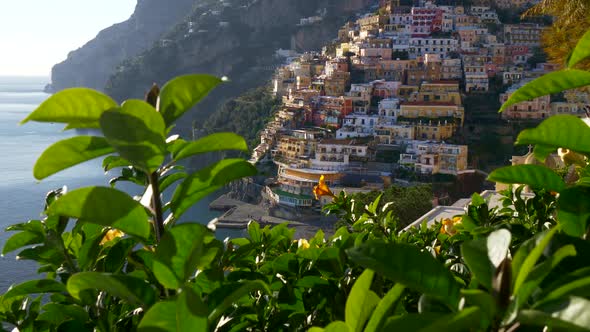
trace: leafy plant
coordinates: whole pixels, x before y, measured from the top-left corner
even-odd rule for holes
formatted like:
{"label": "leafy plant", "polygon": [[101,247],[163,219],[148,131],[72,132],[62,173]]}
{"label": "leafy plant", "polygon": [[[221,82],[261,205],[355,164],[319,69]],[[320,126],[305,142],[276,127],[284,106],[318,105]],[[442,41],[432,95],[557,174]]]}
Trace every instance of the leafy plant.
{"label": "leafy plant", "polygon": [[[214,134],[194,142],[187,142],[175,136],[167,137],[175,122],[222,81],[218,78],[206,75],[186,75],[168,82],[161,90],[155,85],[146,96],[146,101],[130,100],[118,105],[107,96],[92,90],[80,88],[66,90],[53,95],[23,121],[52,122],[64,123],[66,129],[93,128],[100,130],[101,136],[78,136],[55,143],[40,156],[34,167],[34,176],[41,180],[67,168],[92,159],[108,155],[104,161],[105,170],[121,168],[121,175],[111,181],[112,187],[88,187],[72,191],[60,190],[50,193],[46,201],[45,218],[11,226],[6,230],[16,232],[5,244],[3,253],[20,250],[17,258],[36,261],[45,278],[12,286],[1,298],[0,318],[21,330],[127,330],[133,327],[142,330],[162,329],[170,331],[215,327],[223,313],[235,302],[255,291],[268,293],[268,286],[262,282],[237,282],[235,291],[227,294],[232,300],[227,302],[214,297],[207,297],[194,287],[197,271],[205,270],[221,258],[223,247],[210,230],[198,224],[175,224],[188,208],[202,198],[235,179],[256,174],[256,169],[243,159],[226,159],[193,173],[187,173],[178,161],[204,153],[225,150],[249,151],[242,137],[229,133]],[[138,200],[114,188],[119,181],[130,181],[144,187],[144,193]],[[176,186],[170,202],[162,202],[162,192]],[[50,294],[50,302],[41,301],[41,297],[31,298],[34,294]]]}

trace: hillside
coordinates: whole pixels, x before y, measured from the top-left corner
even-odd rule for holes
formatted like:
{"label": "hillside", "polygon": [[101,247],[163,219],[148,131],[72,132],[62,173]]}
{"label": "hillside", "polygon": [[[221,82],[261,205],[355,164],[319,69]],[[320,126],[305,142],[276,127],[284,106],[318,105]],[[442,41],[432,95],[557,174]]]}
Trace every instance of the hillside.
{"label": "hillside", "polygon": [[[58,90],[72,86],[86,86],[103,90],[118,100],[142,97],[145,89],[155,82],[162,84],[176,75],[198,72],[230,77],[231,82],[218,89],[198,107],[203,111],[195,118],[200,119],[210,114],[225,100],[239,95],[248,89],[259,86],[267,82],[279,62],[273,55],[278,48],[290,49],[292,44],[300,51],[317,49],[335,37],[337,30],[349,17],[358,13],[374,1],[368,0],[242,0],[213,2],[179,0],[174,12],[154,24],[153,31],[144,35],[138,28],[144,27],[148,20],[144,13],[157,13],[163,9],[156,1],[141,1],[131,19],[104,31],[95,39],[79,50],[71,54],[65,62],[56,66],[53,71],[53,89]],[[299,26],[300,19],[316,15],[321,11],[326,13],[322,21],[313,25]],[[189,129],[193,119],[187,119],[178,124],[181,129]],[[143,37],[137,42],[138,34]]]}

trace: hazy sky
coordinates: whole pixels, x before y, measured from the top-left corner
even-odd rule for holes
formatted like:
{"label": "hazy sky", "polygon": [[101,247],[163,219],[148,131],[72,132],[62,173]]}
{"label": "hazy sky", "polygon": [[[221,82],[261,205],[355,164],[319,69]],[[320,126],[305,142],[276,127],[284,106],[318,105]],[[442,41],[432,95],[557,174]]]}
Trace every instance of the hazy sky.
{"label": "hazy sky", "polygon": [[9,75],[49,75],[52,65],[66,59],[68,52],[78,48],[97,35],[99,31],[111,25],[125,20],[132,14],[137,0],[0,0],[0,76]]}

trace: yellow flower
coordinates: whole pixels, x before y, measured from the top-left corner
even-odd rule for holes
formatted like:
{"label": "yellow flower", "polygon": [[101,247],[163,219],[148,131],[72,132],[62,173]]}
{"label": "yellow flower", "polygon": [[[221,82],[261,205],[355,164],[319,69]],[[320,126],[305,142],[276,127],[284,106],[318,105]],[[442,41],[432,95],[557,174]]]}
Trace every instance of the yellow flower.
{"label": "yellow flower", "polygon": [[321,175],[317,186],[314,186],[313,192],[317,201],[320,197],[325,196],[335,197],[335,195],[334,195],[326,184],[324,175]]}
{"label": "yellow flower", "polygon": [[301,248],[306,249],[310,248],[310,246],[309,242],[305,239],[299,239],[298,242],[298,248]]}
{"label": "yellow flower", "polygon": [[101,239],[100,245],[104,245],[104,244],[117,238],[123,237],[125,235],[122,231],[115,229],[110,229],[105,235],[102,240]]}
{"label": "yellow flower", "polygon": [[455,226],[462,223],[462,218],[460,217],[454,217],[451,219],[447,218],[442,221],[442,226],[440,230],[441,235],[442,234],[447,234],[450,236],[456,235],[457,231],[457,230]]}

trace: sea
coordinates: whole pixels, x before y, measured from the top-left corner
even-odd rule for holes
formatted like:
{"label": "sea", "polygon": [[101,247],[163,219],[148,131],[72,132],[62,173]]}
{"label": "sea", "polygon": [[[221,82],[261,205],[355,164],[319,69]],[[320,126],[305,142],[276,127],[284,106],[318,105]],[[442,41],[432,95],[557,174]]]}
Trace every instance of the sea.
{"label": "sea", "polygon": [[[44,199],[47,192],[65,186],[70,190],[88,186],[108,186],[109,179],[116,176],[117,170],[105,174],[101,167],[102,159],[93,160],[66,170],[41,181],[34,180],[33,167],[36,160],[45,149],[56,141],[76,135],[76,131],[63,131],[63,125],[31,122],[19,126],[19,122],[50,96],[42,91],[49,81],[48,77],[0,77],[0,248],[3,248],[5,242],[12,234],[3,230],[9,225],[42,218],[41,213],[44,207]],[[36,273],[38,266],[33,262],[16,260],[14,252],[0,257],[0,295],[12,284],[40,277]],[[183,222],[191,221],[206,224],[211,220],[219,216],[218,212],[210,211],[207,205],[221,193],[216,193],[195,204],[185,215]],[[134,195],[140,194],[140,188],[132,183],[117,188]],[[218,238],[233,237],[240,235],[240,232],[218,230],[216,234]]]}

